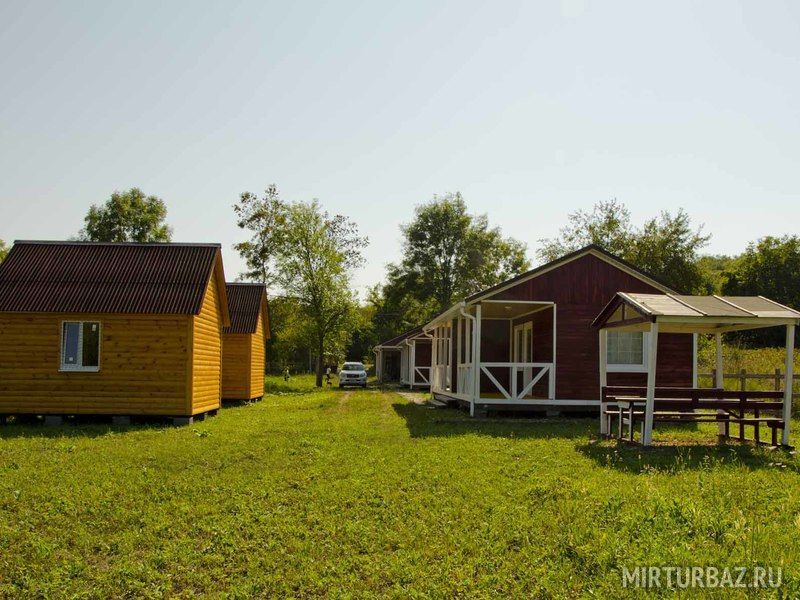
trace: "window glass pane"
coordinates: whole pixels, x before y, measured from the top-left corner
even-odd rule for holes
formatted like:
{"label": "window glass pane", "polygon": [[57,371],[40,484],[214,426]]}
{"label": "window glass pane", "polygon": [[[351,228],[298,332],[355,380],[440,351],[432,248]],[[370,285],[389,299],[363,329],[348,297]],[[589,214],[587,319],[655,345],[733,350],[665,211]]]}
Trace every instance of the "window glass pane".
{"label": "window glass pane", "polygon": [[99,366],[100,325],[96,322],[85,322],[83,325],[82,366],[87,367],[95,367]]}
{"label": "window glass pane", "polygon": [[643,332],[609,332],[607,340],[607,358],[608,364],[639,365],[643,365]]}
{"label": "window glass pane", "polygon": [[75,322],[67,322],[63,324],[62,343],[62,365],[78,365],[79,338],[80,324]]}

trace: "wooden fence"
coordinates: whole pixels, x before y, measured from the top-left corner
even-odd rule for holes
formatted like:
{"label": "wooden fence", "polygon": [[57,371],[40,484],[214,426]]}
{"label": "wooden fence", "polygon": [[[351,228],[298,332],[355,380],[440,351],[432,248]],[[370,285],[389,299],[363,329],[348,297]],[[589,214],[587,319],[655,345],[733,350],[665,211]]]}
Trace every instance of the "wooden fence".
{"label": "wooden fence", "polygon": [[[730,380],[738,381],[738,389],[744,391],[748,389],[748,381],[752,380],[755,382],[766,382],[767,385],[754,385],[761,391],[765,391],[770,388],[775,391],[781,391],[786,378],[781,369],[777,368],[773,373],[764,374],[754,373],[748,373],[745,369],[741,369],[738,373],[723,373],[723,382]],[[709,373],[698,373],[698,381],[701,377],[710,379],[712,387],[716,377],[716,370]],[[796,374],[792,377],[793,391],[800,380],[800,375]],[[800,393],[793,393],[793,399],[800,398]]]}

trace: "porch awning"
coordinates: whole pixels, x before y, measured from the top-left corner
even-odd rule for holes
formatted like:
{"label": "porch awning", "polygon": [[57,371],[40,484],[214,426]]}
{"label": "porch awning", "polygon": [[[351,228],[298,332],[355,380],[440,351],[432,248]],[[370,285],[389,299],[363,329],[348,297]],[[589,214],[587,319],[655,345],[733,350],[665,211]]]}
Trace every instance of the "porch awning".
{"label": "porch awning", "polygon": [[615,329],[625,331],[647,331],[652,323],[658,322],[660,332],[685,333],[718,333],[785,325],[796,325],[800,319],[800,312],[762,296],[695,296],[671,294],[646,294],[618,292],[595,319],[592,326],[602,329]]}

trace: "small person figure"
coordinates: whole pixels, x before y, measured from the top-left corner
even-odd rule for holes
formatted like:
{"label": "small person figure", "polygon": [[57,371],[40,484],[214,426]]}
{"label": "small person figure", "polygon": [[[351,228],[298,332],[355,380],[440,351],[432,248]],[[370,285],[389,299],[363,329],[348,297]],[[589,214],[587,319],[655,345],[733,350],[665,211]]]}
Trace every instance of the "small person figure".
{"label": "small person figure", "polygon": [[290,377],[290,374],[288,366],[284,368],[283,373],[283,377],[285,382],[288,382]]}
{"label": "small person figure", "polygon": [[328,387],[332,385],[331,373],[331,369],[329,365],[326,370],[326,380]]}

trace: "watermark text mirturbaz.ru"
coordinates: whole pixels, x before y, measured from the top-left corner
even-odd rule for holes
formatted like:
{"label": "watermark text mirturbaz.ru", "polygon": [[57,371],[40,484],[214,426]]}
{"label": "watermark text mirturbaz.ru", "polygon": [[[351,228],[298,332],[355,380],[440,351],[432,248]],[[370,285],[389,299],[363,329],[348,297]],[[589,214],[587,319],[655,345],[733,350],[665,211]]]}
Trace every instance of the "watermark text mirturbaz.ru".
{"label": "watermark text mirturbaz.ru", "polygon": [[749,567],[680,566],[639,566],[631,568],[622,567],[622,587],[655,589],[659,588],[676,589],[699,588],[779,588],[782,583],[782,568],[765,567],[761,566]]}

